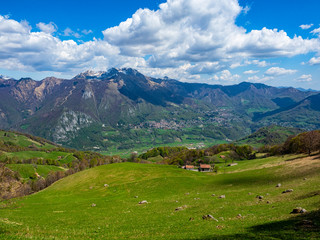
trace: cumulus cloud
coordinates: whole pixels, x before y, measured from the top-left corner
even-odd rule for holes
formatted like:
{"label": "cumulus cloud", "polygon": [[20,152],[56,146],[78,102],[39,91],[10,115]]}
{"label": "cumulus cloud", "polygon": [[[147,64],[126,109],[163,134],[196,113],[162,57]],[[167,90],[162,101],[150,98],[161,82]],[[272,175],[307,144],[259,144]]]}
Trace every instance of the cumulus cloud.
{"label": "cumulus cloud", "polygon": [[35,25],[42,31],[46,33],[47,33],[51,34],[57,31],[57,26],[52,22],[51,22],[47,24],[41,22]]}
{"label": "cumulus cloud", "polygon": [[318,29],[314,29],[314,30],[310,32],[316,35],[319,35],[320,37],[320,28],[316,28]]}
{"label": "cumulus cloud", "polygon": [[300,28],[304,30],[309,29],[314,25],[312,24],[303,24],[299,26],[301,27]]}
{"label": "cumulus cloud", "polygon": [[112,46],[106,42],[101,40],[95,40],[86,42],[82,44],[78,44],[72,40],[62,41],[56,37],[45,31],[35,32],[31,31],[31,26],[25,22],[19,22],[0,16],[0,68],[12,70],[37,71],[51,71],[62,72],[91,67],[103,63],[106,67],[111,65],[110,61],[118,62],[117,57],[112,57],[118,55],[119,51],[116,47]]}
{"label": "cumulus cloud", "polygon": [[277,67],[271,67],[273,68],[269,68],[265,73],[265,75],[270,76],[279,76],[293,74],[297,72],[297,70],[288,69]]}
{"label": "cumulus cloud", "polygon": [[320,64],[320,57],[314,57],[310,59],[308,63],[311,65],[316,65]]}
{"label": "cumulus cloud", "polygon": [[190,62],[194,63],[203,62],[213,62],[218,61],[229,62],[230,67],[233,63],[232,60],[240,57],[253,58],[282,57],[293,56],[319,50],[319,40],[315,39],[304,39],[297,36],[290,38],[287,33],[281,30],[264,28],[261,30],[254,30],[248,33],[245,29],[236,25],[235,20],[244,9],[239,5],[237,0],[224,1],[224,0],[209,1],[205,0],[168,0],[167,2],[160,5],[160,9],[156,11],[152,11],[148,9],[139,9],[132,17],[123,22],[118,26],[103,31],[104,39],[114,45],[118,46],[122,54],[130,56],[152,55],[150,64],[154,67],[167,67],[167,63],[176,62]]}
{"label": "cumulus cloud", "polygon": [[[160,5],[158,10],[139,9],[129,18],[117,26],[103,30],[104,38],[78,43],[72,40],[62,40],[52,34],[58,28],[52,23],[38,23],[37,27],[42,31],[34,31],[27,22],[19,22],[0,15],[0,68],[10,68],[29,69],[39,71],[55,71],[59,72],[89,68],[107,68],[111,66],[119,67],[123,66],[134,67],[143,72],[154,76],[161,73],[173,78],[186,79],[190,76],[194,79],[198,79],[201,74],[215,74],[218,80],[231,79],[239,79],[240,75],[232,75],[228,69],[249,65],[264,67],[269,65],[264,59],[275,57],[289,57],[312,52],[320,52],[320,38],[304,39],[298,36],[290,37],[282,30],[265,28],[258,30],[248,31],[236,24],[237,17],[250,9],[240,6],[237,0],[168,0]],[[92,30],[74,31],[68,28],[63,31],[63,35],[78,38],[82,35],[92,34]],[[276,75],[269,69],[266,74]],[[310,65],[314,62],[310,60]]]}
{"label": "cumulus cloud", "polygon": [[245,61],[245,65],[255,65],[261,67],[265,67],[269,65],[266,61],[261,61],[254,59],[256,60],[250,60],[252,61],[247,60]]}
{"label": "cumulus cloud", "polygon": [[298,82],[311,82],[312,80],[312,75],[310,74],[307,74],[303,75],[296,79]]}
{"label": "cumulus cloud", "polygon": [[251,74],[255,74],[259,72],[259,70],[254,71],[256,70],[247,70],[249,71],[245,71],[244,74],[250,75]]}
{"label": "cumulus cloud", "polygon": [[218,75],[214,75],[213,80],[223,82],[234,82],[239,80],[240,79],[240,75],[236,74],[233,75],[229,70],[224,70]]}

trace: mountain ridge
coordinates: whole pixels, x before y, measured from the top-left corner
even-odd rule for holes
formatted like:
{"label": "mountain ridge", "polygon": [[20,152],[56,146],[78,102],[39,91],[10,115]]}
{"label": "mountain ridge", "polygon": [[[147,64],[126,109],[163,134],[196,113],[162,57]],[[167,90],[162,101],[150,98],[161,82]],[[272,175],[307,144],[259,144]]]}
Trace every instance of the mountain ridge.
{"label": "mountain ridge", "polygon": [[[89,70],[79,74],[71,79],[63,79],[52,77],[45,78],[39,82],[30,78],[12,79],[0,79],[0,128],[15,129],[40,136],[70,147],[95,149],[134,148],[138,145],[159,144],[176,144],[217,141],[235,140],[273,122],[265,119],[269,117],[262,115],[281,109],[286,105],[295,104],[303,101],[318,92],[303,92],[293,88],[278,88],[259,83],[244,82],[234,85],[228,86],[197,83],[186,83],[167,78],[154,78],[146,76],[131,68],[125,68],[119,69],[113,68],[106,71],[95,72]],[[319,125],[314,122],[308,123],[303,127],[308,129]],[[294,121],[290,120],[286,124],[292,127],[296,127]],[[313,108],[311,113],[319,113],[318,108]],[[259,115],[264,117],[260,119],[254,119]]]}

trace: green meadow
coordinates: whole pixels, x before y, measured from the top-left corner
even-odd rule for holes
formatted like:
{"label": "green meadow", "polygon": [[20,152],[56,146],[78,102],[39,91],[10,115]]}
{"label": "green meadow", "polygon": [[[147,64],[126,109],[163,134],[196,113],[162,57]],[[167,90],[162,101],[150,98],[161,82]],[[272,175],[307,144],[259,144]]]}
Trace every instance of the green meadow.
{"label": "green meadow", "polygon": [[22,179],[27,180],[35,176],[36,173],[40,176],[44,178],[46,178],[50,172],[61,171],[65,170],[64,168],[56,166],[48,165],[43,165],[25,164],[7,164],[6,167],[10,169],[19,173]]}
{"label": "green meadow", "polygon": [[[275,157],[244,161],[239,161],[237,166],[231,167],[221,166],[219,174],[192,172],[174,166],[150,164],[123,163],[104,165],[83,171],[62,179],[40,192],[18,199],[0,202],[0,239],[320,239],[320,216],[319,212],[320,202],[320,156],[307,157],[302,155],[289,155],[282,158]],[[296,207],[302,207],[308,211],[303,214],[289,214]],[[211,215],[215,218],[202,219],[207,215]],[[281,193],[288,189],[293,189],[293,192]],[[149,203],[138,204],[144,200]],[[282,187],[275,187],[280,182]],[[225,194],[225,198],[218,197]],[[264,198],[258,199],[258,195]]]}
{"label": "green meadow", "polygon": [[19,133],[3,131],[4,130],[0,130],[0,142],[9,143],[12,145],[14,145],[24,147],[34,146],[40,149],[46,150],[47,149],[52,149],[56,147],[45,141],[42,143],[39,142]]}

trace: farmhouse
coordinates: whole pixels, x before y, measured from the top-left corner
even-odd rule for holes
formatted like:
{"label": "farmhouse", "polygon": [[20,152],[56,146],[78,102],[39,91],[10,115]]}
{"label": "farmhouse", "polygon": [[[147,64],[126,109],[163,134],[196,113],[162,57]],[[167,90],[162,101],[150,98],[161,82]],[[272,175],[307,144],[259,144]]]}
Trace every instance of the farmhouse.
{"label": "farmhouse", "polygon": [[182,167],[185,169],[191,171],[196,171],[195,166],[193,165],[186,165]]}
{"label": "farmhouse", "polygon": [[212,169],[211,165],[207,164],[200,164],[199,169],[197,169],[201,172],[208,172],[212,171]]}

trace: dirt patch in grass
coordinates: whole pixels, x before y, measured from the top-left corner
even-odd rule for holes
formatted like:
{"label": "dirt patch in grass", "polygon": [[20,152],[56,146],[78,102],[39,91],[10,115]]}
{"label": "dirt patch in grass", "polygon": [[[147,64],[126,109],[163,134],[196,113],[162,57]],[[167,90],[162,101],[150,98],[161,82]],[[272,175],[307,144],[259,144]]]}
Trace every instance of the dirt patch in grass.
{"label": "dirt patch in grass", "polygon": [[318,171],[320,167],[320,159],[319,157],[320,155],[316,155],[316,156],[305,157],[292,160],[288,161],[285,162],[286,168],[288,168],[288,170],[286,172],[291,174],[293,172],[297,175],[303,175],[308,176],[306,175],[312,174],[318,172]]}

